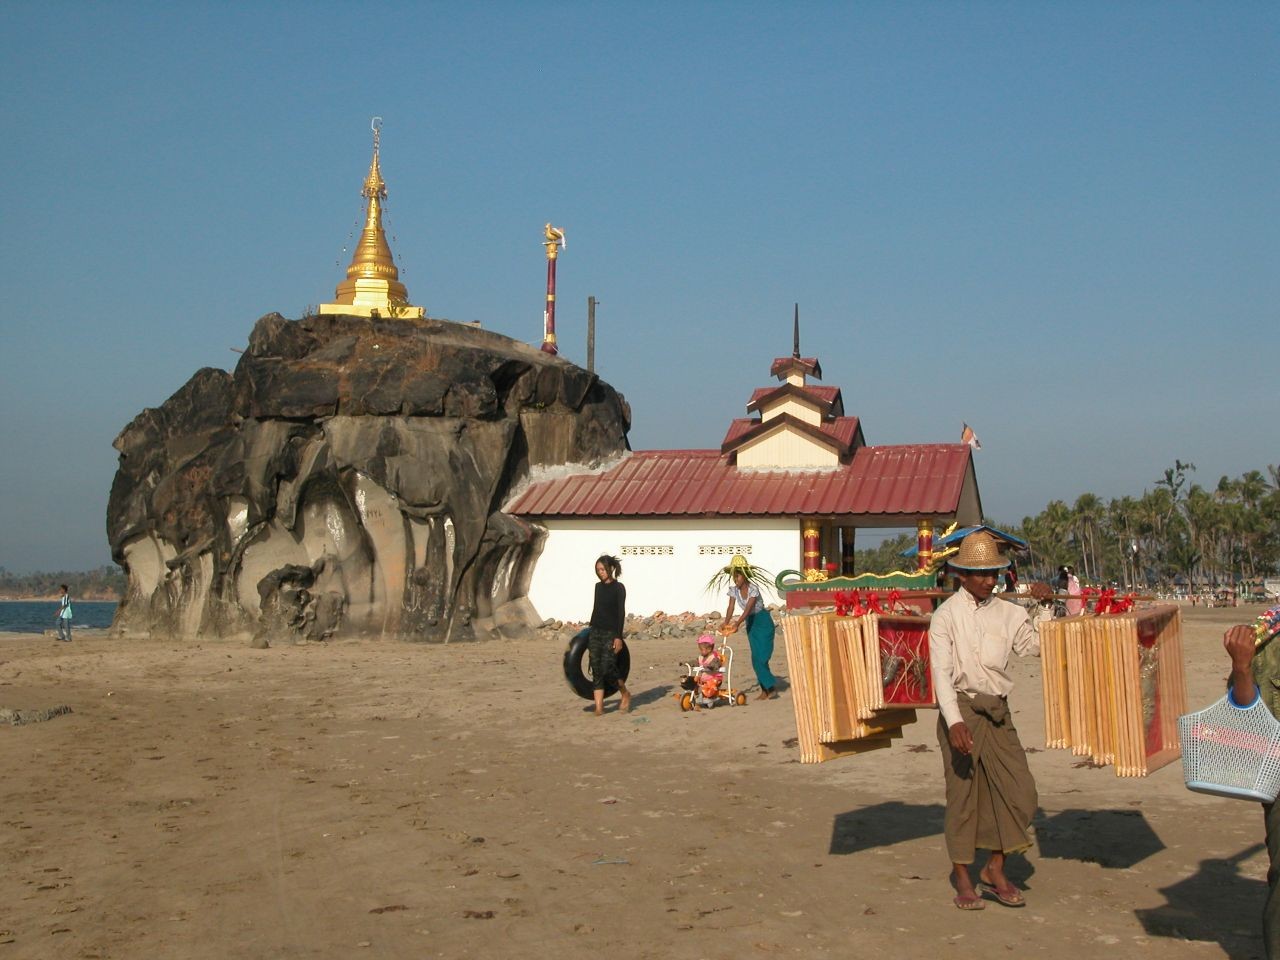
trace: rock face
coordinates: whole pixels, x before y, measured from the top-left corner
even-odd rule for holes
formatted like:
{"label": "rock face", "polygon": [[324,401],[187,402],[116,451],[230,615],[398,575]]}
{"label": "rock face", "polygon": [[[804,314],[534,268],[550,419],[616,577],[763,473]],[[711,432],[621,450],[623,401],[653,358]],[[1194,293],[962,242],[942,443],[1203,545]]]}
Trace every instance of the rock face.
{"label": "rock face", "polygon": [[534,467],[600,463],[625,453],[630,412],[620,393],[580,367],[498,334],[446,321],[315,317],[292,322],[272,313],[258,321],[234,374],[203,368],[163,404],[140,413],[114,441],[121,458],[108,505],[107,530],[114,557],[129,577],[113,628],[119,631],[252,636],[258,644],[287,639],[385,635],[439,642],[522,635],[540,622],[525,593],[545,533],[499,509]]}

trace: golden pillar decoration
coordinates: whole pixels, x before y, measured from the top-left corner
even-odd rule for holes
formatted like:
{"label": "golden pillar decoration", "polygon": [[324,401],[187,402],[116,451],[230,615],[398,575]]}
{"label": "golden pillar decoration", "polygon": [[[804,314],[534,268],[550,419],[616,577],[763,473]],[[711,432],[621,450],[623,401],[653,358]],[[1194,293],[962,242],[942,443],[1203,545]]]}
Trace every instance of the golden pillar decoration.
{"label": "golden pillar decoration", "polygon": [[821,531],[815,522],[809,521],[804,524],[802,528],[803,556],[802,561],[802,573],[805,580],[810,582],[819,581],[827,579],[826,571],[822,569],[820,561],[821,555],[820,549]]}

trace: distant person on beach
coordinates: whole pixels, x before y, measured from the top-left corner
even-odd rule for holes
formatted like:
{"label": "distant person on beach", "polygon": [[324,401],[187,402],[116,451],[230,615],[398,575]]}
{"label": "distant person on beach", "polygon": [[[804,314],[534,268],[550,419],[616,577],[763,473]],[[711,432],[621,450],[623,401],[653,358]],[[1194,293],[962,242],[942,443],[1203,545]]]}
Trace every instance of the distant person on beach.
{"label": "distant person on beach", "polygon": [[58,639],[67,642],[71,642],[71,633],[73,614],[68,585],[62,583],[61,588],[62,594],[59,601],[59,608],[56,619]]}
{"label": "distant person on beach", "polygon": [[[1022,606],[992,596],[995,584],[1010,562],[991,533],[980,530],[964,538],[957,554],[949,561],[962,587],[938,607],[931,620],[929,645],[932,679],[939,708],[938,737],[943,756],[946,797],[944,832],[956,895],[953,902],[960,910],[980,910],[986,906],[969,873],[978,849],[991,851],[978,875],[979,887],[1005,907],[1024,907],[1023,893],[1004,874],[1006,856],[1031,846],[1027,830],[1038,805],[1037,790],[1013,722],[1007,699],[1013,685],[1007,669],[1011,654],[1039,656],[1039,638]],[[1047,583],[1032,583],[1028,591],[1037,602],[1051,595]]]}
{"label": "distant person on beach", "polygon": [[[1280,605],[1263,613],[1253,624],[1232,626],[1225,634],[1223,642],[1232,666],[1229,682],[1229,697],[1238,706],[1249,706],[1261,698],[1265,707],[1280,720],[1280,635]],[[1264,947],[1268,960],[1280,960],[1280,801],[1262,805],[1266,844],[1270,862],[1267,874],[1268,892],[1264,905],[1262,920]]]}
{"label": "distant person on beach", "polygon": [[1018,577],[1015,565],[1011,562],[1004,572],[1004,591],[1013,594],[1017,593],[1018,587]]}
{"label": "distant person on beach", "polygon": [[1082,599],[1074,599],[1082,596],[1082,591],[1079,579],[1075,575],[1073,567],[1066,565],[1060,567],[1058,580],[1059,592],[1068,594],[1068,598],[1065,602],[1065,616],[1077,616],[1082,613],[1084,604]]}
{"label": "distant person on beach", "polygon": [[[759,579],[760,569],[752,566],[742,555],[735,555],[732,561],[717,577],[727,574],[730,579],[727,590],[728,602],[724,619],[725,629],[729,632],[745,626],[750,649],[752,666],[760,687],[756,699],[766,700],[776,698],[777,681],[768,664],[774,650],[776,626],[769,611],[765,606],[759,587],[753,580]],[[735,610],[741,611],[735,621]]]}
{"label": "distant person on beach", "polygon": [[595,563],[595,571],[598,581],[595,585],[594,602],[589,627],[588,644],[589,664],[591,669],[595,716],[603,715],[604,693],[609,680],[616,683],[621,695],[621,712],[631,712],[631,696],[617,670],[617,656],[623,648],[626,590],[616,578],[622,572],[618,558],[602,554]]}

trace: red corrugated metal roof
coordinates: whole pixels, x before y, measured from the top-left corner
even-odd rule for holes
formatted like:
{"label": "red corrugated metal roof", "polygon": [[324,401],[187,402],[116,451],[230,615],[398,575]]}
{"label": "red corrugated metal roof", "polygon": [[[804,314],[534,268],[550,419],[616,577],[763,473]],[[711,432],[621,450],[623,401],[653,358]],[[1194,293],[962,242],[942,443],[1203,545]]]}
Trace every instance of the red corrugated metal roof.
{"label": "red corrugated metal roof", "polygon": [[[805,427],[818,431],[831,439],[839,454],[843,457],[859,435],[859,419],[855,417],[840,417],[815,426],[806,423]],[[727,453],[750,433],[754,432],[760,434],[765,423],[757,418],[737,418],[732,421],[721,446],[721,453]],[[792,421],[779,419],[779,427],[784,423]],[[773,425],[773,417],[767,424]]]}
{"label": "red corrugated metal roof", "polygon": [[606,471],[538,482],[505,507],[505,513],[534,517],[818,516],[944,516],[956,513],[970,468],[971,448],[965,444],[924,444],[858,448],[851,464],[829,471],[741,471],[713,450],[637,451]]}
{"label": "red corrugated metal roof", "polygon": [[[840,387],[807,385],[803,387],[791,387],[792,390],[810,394],[823,403],[830,404],[841,394]],[[757,388],[753,391],[748,406],[749,408],[763,398],[772,394],[788,392],[789,385],[785,384]]]}
{"label": "red corrugated metal roof", "polygon": [[822,431],[835,439],[846,449],[853,443],[859,432],[859,417],[840,417],[821,424]]}
{"label": "red corrugated metal roof", "polygon": [[784,376],[792,370],[799,370],[818,379],[822,379],[821,367],[817,358],[782,357],[773,359],[770,371],[771,376]]}

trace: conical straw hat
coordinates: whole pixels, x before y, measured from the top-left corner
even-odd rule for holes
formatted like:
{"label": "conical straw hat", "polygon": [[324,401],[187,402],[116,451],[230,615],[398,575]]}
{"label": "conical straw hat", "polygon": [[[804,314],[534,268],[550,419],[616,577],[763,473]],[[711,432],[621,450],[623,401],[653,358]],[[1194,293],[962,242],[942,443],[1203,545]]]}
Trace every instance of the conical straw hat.
{"label": "conical straw hat", "polygon": [[953,568],[966,571],[1001,569],[1009,566],[1011,561],[1002,552],[1000,542],[990,533],[981,529],[964,538],[957,554],[948,561]]}

